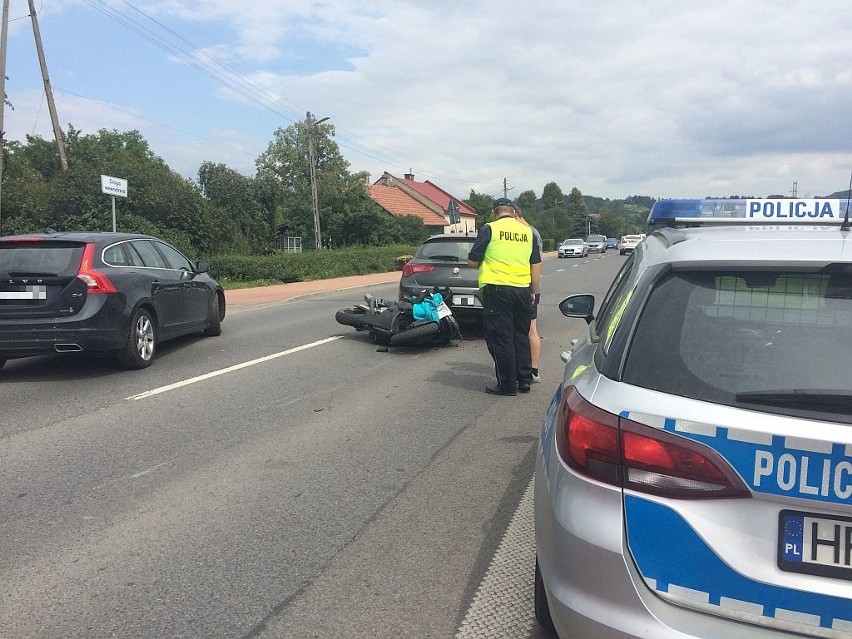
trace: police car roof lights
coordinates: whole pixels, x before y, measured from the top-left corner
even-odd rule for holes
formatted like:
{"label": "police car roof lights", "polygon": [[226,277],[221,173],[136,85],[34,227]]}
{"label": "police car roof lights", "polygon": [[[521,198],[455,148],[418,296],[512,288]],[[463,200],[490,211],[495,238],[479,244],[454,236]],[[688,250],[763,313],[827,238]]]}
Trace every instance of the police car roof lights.
{"label": "police car roof lights", "polygon": [[754,225],[842,225],[847,228],[850,200],[825,198],[804,199],[771,198],[755,199],[683,199],[661,200],[655,203],[648,217],[647,224],[655,226],[693,226],[735,224]]}

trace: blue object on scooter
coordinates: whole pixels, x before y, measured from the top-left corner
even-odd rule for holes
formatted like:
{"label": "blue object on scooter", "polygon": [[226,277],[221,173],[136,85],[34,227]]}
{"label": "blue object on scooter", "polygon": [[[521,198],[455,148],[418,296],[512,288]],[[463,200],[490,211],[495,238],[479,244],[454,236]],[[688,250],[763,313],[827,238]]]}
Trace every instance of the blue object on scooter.
{"label": "blue object on scooter", "polygon": [[429,320],[439,322],[440,320],[437,310],[440,305],[443,301],[443,297],[441,293],[435,293],[430,297],[425,299],[421,302],[412,304],[412,312],[414,320]]}

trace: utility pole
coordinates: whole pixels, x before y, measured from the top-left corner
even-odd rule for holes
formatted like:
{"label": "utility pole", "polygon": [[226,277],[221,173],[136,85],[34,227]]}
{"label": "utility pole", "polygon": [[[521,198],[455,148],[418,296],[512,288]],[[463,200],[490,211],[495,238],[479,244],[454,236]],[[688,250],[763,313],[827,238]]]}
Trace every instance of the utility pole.
{"label": "utility pole", "polygon": [[34,5],[34,0],[28,0],[30,15],[33,26],[33,31],[47,100],[52,124],[57,146],[62,170],[67,170],[68,164],[61,130],[59,125],[57,113],[46,65],[38,23],[37,16]]}
{"label": "utility pole", "polygon": [[313,126],[329,119],[327,116],[315,122],[311,113],[307,111],[306,120],[306,125],[308,141],[309,168],[312,203],[314,228],[316,249],[322,249],[320,224],[316,178],[316,164],[313,134]]}
{"label": "utility pole", "polygon": [[9,0],[3,0],[2,11],[2,27],[0,27],[0,101],[0,140],[0,236],[3,236],[2,227],[2,184],[5,140],[4,125],[6,60],[8,33],[8,24]]}

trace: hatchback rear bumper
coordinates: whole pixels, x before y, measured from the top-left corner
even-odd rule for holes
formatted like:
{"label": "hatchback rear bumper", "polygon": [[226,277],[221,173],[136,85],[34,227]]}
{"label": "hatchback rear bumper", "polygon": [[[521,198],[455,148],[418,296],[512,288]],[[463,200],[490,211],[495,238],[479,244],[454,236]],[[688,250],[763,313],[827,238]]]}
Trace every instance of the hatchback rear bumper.
{"label": "hatchback rear bumper", "polygon": [[105,352],[117,350],[127,342],[127,331],[113,328],[65,327],[59,328],[55,326],[41,327],[28,326],[16,327],[4,322],[0,324],[0,359],[11,359],[60,352]]}
{"label": "hatchback rear bumper", "polygon": [[0,358],[7,359],[66,352],[107,352],[117,350],[126,344],[129,333],[129,318],[125,318],[117,305],[90,299],[82,310],[74,317],[19,319],[0,319]]}

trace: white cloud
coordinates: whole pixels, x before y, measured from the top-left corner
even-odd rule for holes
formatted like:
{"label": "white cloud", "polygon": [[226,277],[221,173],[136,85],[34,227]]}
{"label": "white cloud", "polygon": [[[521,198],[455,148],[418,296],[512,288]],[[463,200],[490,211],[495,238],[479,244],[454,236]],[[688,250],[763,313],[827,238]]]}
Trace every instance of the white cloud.
{"label": "white cloud", "polygon": [[[349,0],[330,2],[187,0],[136,5],[186,40],[208,51],[246,81],[241,94],[207,79],[197,101],[172,103],[167,127],[158,131],[145,119],[135,122],[155,151],[175,169],[193,177],[202,160],[220,161],[248,173],[276,128],[304,118],[305,111],[332,118],[339,143],[353,170],[408,172],[431,179],[463,196],[471,189],[497,194],[505,177],[518,192],[556,181],[565,191],[575,186],[586,194],[610,197],[645,194],[659,197],[786,193],[796,180],[800,194],[819,195],[845,188],[852,160],[845,144],[850,134],[852,75],[848,68],[852,45],[842,20],[843,3],[784,0],[749,3],[733,0],[678,2],[664,0],[580,2],[486,0],[421,2],[382,0],[365,5]],[[63,120],[85,129],[118,128],[133,118],[72,101],[63,105]],[[163,69],[162,100],[170,100],[172,83],[186,83],[199,70],[169,61],[166,51],[153,51],[144,62]],[[128,78],[116,78],[109,96],[84,94],[115,105]],[[65,14],[92,14],[87,2],[64,5]],[[120,107],[161,123],[144,105]],[[102,19],[91,34],[68,34],[100,46],[95,29],[105,27]],[[272,95],[280,97],[271,109],[258,106]],[[187,142],[186,121],[192,122],[195,140]],[[71,59],[54,63],[79,72]],[[113,21],[107,28],[120,31],[125,28]]]}

